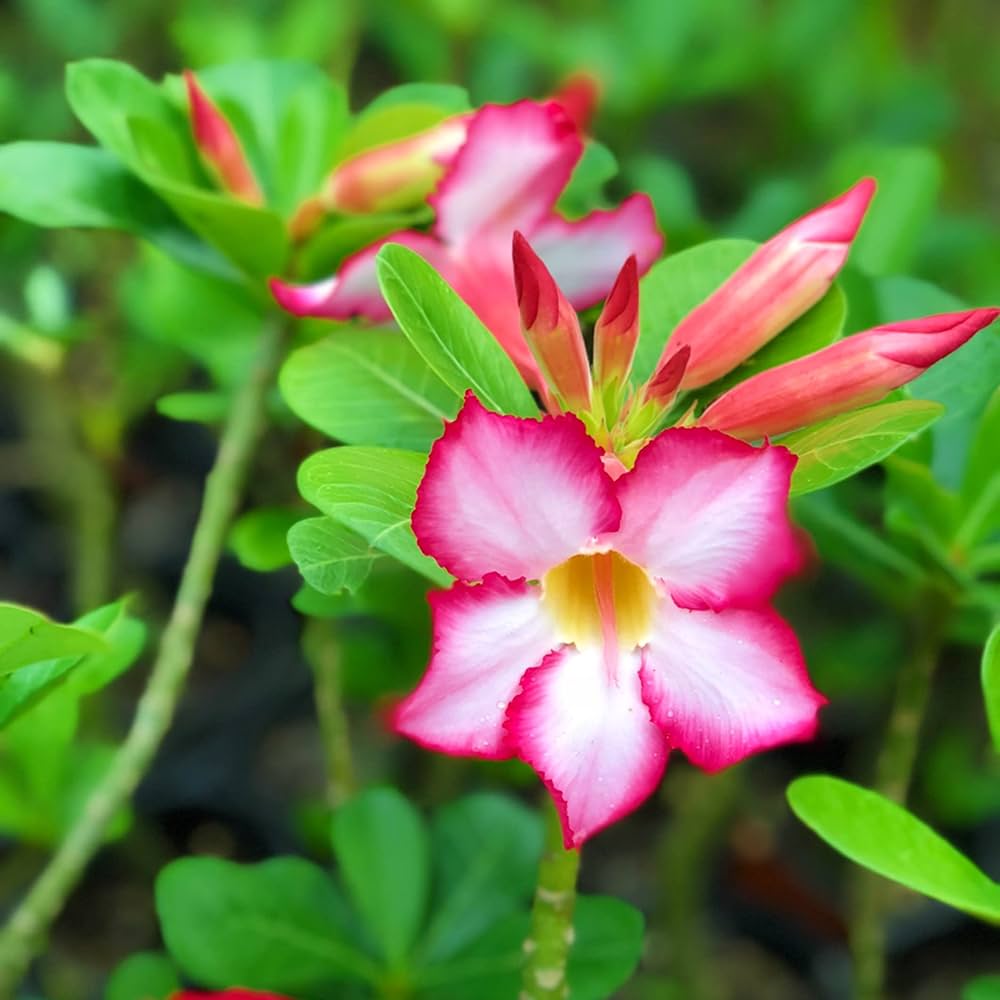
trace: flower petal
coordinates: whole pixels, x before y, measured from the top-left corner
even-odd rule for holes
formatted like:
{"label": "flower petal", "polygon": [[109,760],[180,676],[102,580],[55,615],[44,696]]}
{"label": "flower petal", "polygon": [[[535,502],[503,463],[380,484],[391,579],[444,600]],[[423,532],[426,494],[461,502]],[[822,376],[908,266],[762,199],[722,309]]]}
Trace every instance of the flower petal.
{"label": "flower petal", "polygon": [[447,251],[437,240],[423,233],[402,231],[384,238],[346,259],[334,276],[319,282],[303,285],[293,285],[274,278],[270,282],[270,288],[275,299],[282,308],[296,316],[336,319],[346,319],[356,316],[362,316],[374,322],[382,322],[391,319],[391,313],[382,296],[377,281],[375,261],[378,252],[385,243],[397,243],[408,247],[421,255],[449,281],[453,270]]}
{"label": "flower petal", "polygon": [[784,448],[771,446],[755,448],[719,433],[710,434],[699,428],[674,428],[661,433],[640,452],[634,469],[617,481],[617,495],[622,507],[621,528],[608,540],[615,549],[665,583],[676,603],[688,607],[758,606],[767,602],[783,580],[800,567],[802,556],[787,515],[789,485],[796,458]]}
{"label": "flower petal", "polygon": [[663,239],[657,228],[654,210],[647,194],[634,194],[615,209],[594,211],[580,220],[568,221],[554,215],[526,234],[535,250],[552,272],[561,290],[576,309],[585,309],[604,299],[611,289],[624,262],[631,255],[635,255],[639,275],[644,274],[659,256],[663,248]]}
{"label": "flower petal", "polygon": [[791,628],[772,610],[689,611],[675,607],[669,599],[662,600],[654,633],[644,650],[640,674],[644,701],[672,747],[682,750],[694,764],[711,772],[739,761],[751,753],[791,741],[810,739],[815,733],[818,710],[827,700],[811,686],[799,645]]}
{"label": "flower petal", "polygon": [[557,104],[522,101],[508,106],[486,105],[475,114],[469,125],[467,139],[433,195],[427,199],[437,212],[435,232],[446,244],[457,246],[492,238],[507,255],[514,228],[530,233],[551,210],[582,153],[582,141],[572,121]]}
{"label": "flower petal", "polygon": [[430,594],[434,623],[434,649],[430,665],[419,686],[393,711],[392,728],[427,748],[447,753],[490,758],[510,757],[511,752],[503,726],[505,712],[525,671],[539,663],[558,644],[551,621],[541,608],[539,590],[521,581],[513,583],[493,573],[480,585],[455,584],[450,590]]}
{"label": "flower petal", "polygon": [[420,547],[458,578],[472,581],[494,571],[512,579],[536,579],[618,525],[620,513],[611,481],[603,471],[600,451],[576,416],[567,414],[535,420],[489,413],[470,392],[461,411],[432,448],[411,521]]}
{"label": "flower petal", "polygon": [[589,837],[638,807],[654,790],[662,776],[668,752],[667,742],[652,721],[641,696],[637,653],[621,654],[616,677],[609,676],[600,649],[582,650],[567,646],[550,654],[541,665],[527,672],[521,682],[521,691],[510,704],[506,724],[512,748],[537,771],[551,792],[561,817],[566,848],[579,846]]}

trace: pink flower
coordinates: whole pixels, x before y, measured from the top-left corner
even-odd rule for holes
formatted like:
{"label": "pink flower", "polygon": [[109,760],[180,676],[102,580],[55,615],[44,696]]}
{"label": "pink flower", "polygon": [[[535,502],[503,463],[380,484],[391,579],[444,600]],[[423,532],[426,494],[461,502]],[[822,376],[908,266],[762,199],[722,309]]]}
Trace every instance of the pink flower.
{"label": "pink flower", "polygon": [[489,413],[469,394],[461,412],[434,446],[417,497],[412,524],[421,548],[459,579],[450,590],[432,595],[435,646],[429,668],[418,688],[398,705],[392,718],[396,731],[431,749],[457,755],[523,759],[540,774],[561,812],[566,846],[575,846],[640,805],[656,787],[671,749],[679,749],[706,771],[720,769],[760,749],[812,736],[823,697],[811,687],[794,633],[768,605],[777,587],[802,561],[785,509],[794,457],[782,447],[756,448],[706,429],[667,429],[644,447],[631,471],[605,472],[601,452],[575,415],[548,416],[539,421]]}
{"label": "pink flower", "polygon": [[699,418],[698,424],[748,440],[776,435],[879,400],[890,391],[914,379],[933,364],[962,345],[977,332],[991,324],[1000,313],[998,309],[984,308],[888,324],[846,338],[824,349],[764,371],[740,383],[713,402]]}
{"label": "pink flower", "polygon": [[185,69],[184,76],[188,94],[191,123],[196,145],[206,167],[222,187],[239,199],[255,205],[263,204],[263,197],[238,138],[229,123],[221,112],[202,90],[193,72]]}
{"label": "pink flower", "polygon": [[279,304],[294,314],[342,319],[361,315],[376,323],[391,319],[377,285],[374,259],[384,242],[402,243],[424,256],[476,312],[534,387],[542,385],[539,370],[521,331],[510,254],[512,233],[520,229],[552,270],[569,302],[578,310],[598,303],[612,285],[622,260],[634,252],[641,272],[647,270],[662,248],[651,203],[645,195],[633,195],[615,210],[597,211],[580,220],[566,221],[553,208],[582,154],[584,142],[559,104],[524,101],[508,106],[486,105],[472,116],[464,144],[450,162],[429,201],[437,215],[431,233],[402,230],[347,259],[336,276],[313,285],[295,286],[274,279],[271,288]]}

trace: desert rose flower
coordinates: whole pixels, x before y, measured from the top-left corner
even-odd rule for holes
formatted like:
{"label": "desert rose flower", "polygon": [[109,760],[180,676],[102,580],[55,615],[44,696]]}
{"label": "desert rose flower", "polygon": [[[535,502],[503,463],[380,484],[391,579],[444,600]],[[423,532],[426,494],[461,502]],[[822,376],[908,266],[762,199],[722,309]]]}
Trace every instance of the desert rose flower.
{"label": "desert rose flower", "polygon": [[777,435],[874,402],[923,373],[931,365],[953,351],[995,320],[1000,309],[983,308],[887,324],[846,338],[822,350],[762,372],[736,385],[710,405],[697,423],[748,440]]}
{"label": "desert rose flower", "polygon": [[411,521],[420,546],[458,579],[450,590],[432,595],[435,646],[429,669],[417,689],[397,706],[392,719],[397,731],[431,749],[462,756],[523,759],[539,773],[560,809],[566,846],[575,846],[640,805],[658,785],[670,750],[679,749],[705,770],[715,771],[767,747],[812,736],[823,697],[811,687],[794,633],[768,605],[779,584],[800,565],[800,554],[786,511],[794,456],[779,446],[754,447],[700,427],[663,431],[641,450],[632,469],[606,473],[601,450],[571,413],[534,420],[488,413],[471,394],[432,450]]}
{"label": "desert rose flower", "polygon": [[190,119],[196,145],[203,162],[220,186],[240,200],[257,205],[263,202],[262,194],[239,141],[232,127],[217,107],[207,96],[190,70],[185,70],[184,77],[188,95]]}
{"label": "desert rose flower", "polygon": [[533,387],[541,388],[543,378],[521,330],[510,251],[513,231],[520,230],[554,274],[568,302],[578,310],[599,302],[611,287],[622,261],[634,253],[641,273],[657,258],[662,246],[651,203],[645,195],[632,195],[615,210],[594,212],[573,222],[560,217],[553,208],[583,152],[583,142],[576,127],[558,104],[524,101],[508,106],[486,105],[471,117],[465,142],[449,164],[429,201],[437,215],[431,232],[404,231],[393,234],[348,259],[333,278],[301,287],[274,280],[271,288],[279,304],[296,315],[343,319],[361,315],[376,323],[391,319],[376,282],[375,257],[383,242],[401,243],[421,254],[456,290],[499,341]]}

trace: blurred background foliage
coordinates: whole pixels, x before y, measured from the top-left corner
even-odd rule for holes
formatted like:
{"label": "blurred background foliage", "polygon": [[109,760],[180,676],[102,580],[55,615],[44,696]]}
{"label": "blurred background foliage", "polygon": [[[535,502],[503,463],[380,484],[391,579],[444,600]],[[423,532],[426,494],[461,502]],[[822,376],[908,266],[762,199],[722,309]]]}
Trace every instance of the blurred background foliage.
{"label": "blurred background foliage", "polygon": [[[237,3],[214,0],[8,0],[0,5],[0,139],[88,139],[63,97],[65,63],[93,55],[124,59],[150,76],[254,57],[306,60],[348,86],[353,111],[397,82],[432,81],[462,83],[475,104],[548,94],[570,73],[586,68],[601,80],[603,95],[591,131],[617,158],[619,171],[605,186],[609,203],[632,189],[650,193],[671,252],[716,235],[765,239],[791,219],[871,173],[881,188],[841,281],[849,296],[848,333],[884,320],[1000,301],[1000,64],[986,42],[1000,36],[1000,6],[991,0],[690,0],[551,0],[261,0]],[[650,949],[628,997],[740,997],[740,982],[769,982],[767,997],[843,996],[848,976],[839,860],[788,819],[781,793],[788,777],[807,769],[839,770],[865,782],[895,673],[919,616],[921,573],[967,581],[937,685],[917,780],[917,810],[995,871],[1000,867],[1000,768],[988,749],[975,654],[999,605],[996,557],[970,576],[914,496],[958,489],[967,446],[1000,369],[995,336],[952,372],[932,373],[914,395],[945,400],[954,419],[899,458],[798,508],[825,562],[786,595],[785,610],[802,634],[816,682],[831,698],[820,743],[768,756],[726,777],[707,779],[675,761],[659,803],[601,837],[588,852],[587,887],[631,899],[650,916]],[[150,412],[166,391],[226,386],[246,361],[245,328],[259,325],[258,306],[119,234],[37,229],[4,216],[0,221],[0,344],[60,371],[55,379],[29,378],[8,358],[0,367],[0,484],[15,489],[0,505],[0,594],[67,619],[108,601],[125,587],[143,592],[143,618],[161,620],[179,572],[213,442],[207,429]],[[323,855],[322,765],[290,598],[307,614],[335,615],[344,634],[348,695],[359,703],[354,738],[363,779],[380,781],[405,769],[417,798],[438,805],[473,784],[518,785],[518,769],[431,758],[390,743],[375,719],[384,692],[405,688],[422,667],[427,616],[395,595],[415,586],[407,571],[380,567],[365,593],[340,601],[301,590],[294,569],[260,577],[250,571],[286,564],[284,552],[269,560],[246,522],[219,580],[185,711],[137,801],[138,822],[115,852],[105,853],[56,931],[45,986],[50,997],[87,997],[121,956],[156,943],[150,876],[176,852],[211,852],[247,860],[306,846]],[[951,997],[969,972],[988,970],[997,945],[955,913],[908,902],[890,935],[895,983],[907,997]],[[262,445],[251,497],[254,506],[295,503],[294,466],[319,440],[298,428],[275,396],[276,429]],[[80,720],[85,731],[101,733],[127,719],[139,681],[127,674]],[[16,892],[42,857],[33,843],[0,862],[0,896]],[[58,480],[38,496],[26,467],[56,463]],[[684,823],[659,824],[663,806]]]}

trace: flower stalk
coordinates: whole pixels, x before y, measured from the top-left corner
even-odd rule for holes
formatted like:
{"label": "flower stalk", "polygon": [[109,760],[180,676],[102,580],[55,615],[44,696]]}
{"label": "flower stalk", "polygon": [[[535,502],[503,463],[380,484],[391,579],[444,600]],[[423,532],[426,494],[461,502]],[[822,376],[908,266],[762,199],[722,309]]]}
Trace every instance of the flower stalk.
{"label": "flower stalk", "polygon": [[171,615],[161,636],[158,652],[131,728],[101,781],[97,784],[66,838],[0,933],[0,996],[10,996],[42,943],[46,932],[104,840],[110,822],[133,793],[150,764],[172,720],[193,659],[195,644],[229,527],[237,509],[257,442],[264,426],[266,393],[275,371],[282,328],[270,325],[263,333],[254,367],[233,401],[213,467],[207,479],[202,507]]}
{"label": "flower stalk", "polygon": [[568,956],[574,938],[573,919],[576,897],[576,885],[580,862],[580,849],[565,849],[560,819],[550,799],[546,796],[544,806],[545,840],[532,909],[530,931],[523,945],[525,959],[520,1000],[560,1000],[569,996],[569,986],[566,973]]}
{"label": "flower stalk", "polygon": [[[914,616],[914,626],[918,631],[917,640],[911,657],[902,667],[876,767],[875,790],[900,805],[905,805],[911,782],[918,749],[920,732],[929,702],[933,680],[953,609],[952,596],[932,587]],[[859,866],[853,873],[851,928],[850,944],[854,965],[855,1000],[883,1000],[886,973],[885,930],[889,885],[880,877]]]}

